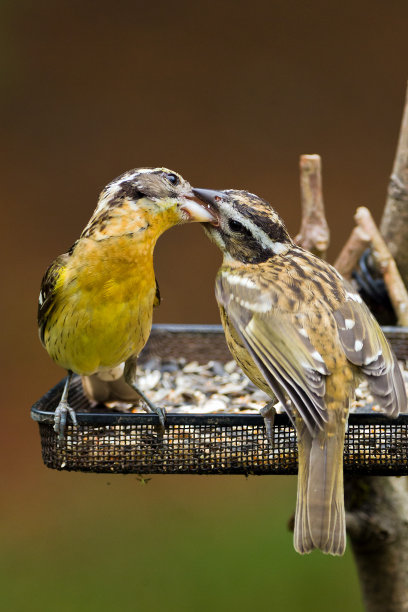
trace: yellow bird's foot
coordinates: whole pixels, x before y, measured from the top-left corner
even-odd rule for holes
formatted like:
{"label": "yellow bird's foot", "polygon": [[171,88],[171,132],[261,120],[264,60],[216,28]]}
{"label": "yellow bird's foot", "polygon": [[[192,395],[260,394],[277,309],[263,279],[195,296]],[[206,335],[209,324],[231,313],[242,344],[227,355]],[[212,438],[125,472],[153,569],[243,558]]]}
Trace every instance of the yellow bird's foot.
{"label": "yellow bird's foot", "polygon": [[275,413],[276,413],[273,402],[270,402],[260,409],[260,413],[264,419],[264,421],[266,432],[266,436],[272,449],[274,446],[274,425]]}
{"label": "yellow bird's foot", "polygon": [[159,417],[159,431],[161,435],[163,435],[165,428],[166,412],[164,408],[157,406],[150,401],[144,394],[139,392],[143,400],[145,405],[143,407],[148,413],[155,414]]}
{"label": "yellow bird's foot", "polygon": [[55,410],[54,419],[54,430],[58,435],[58,440],[63,440],[65,435],[65,431],[67,419],[68,413],[74,425],[76,426],[78,425],[76,415],[74,409],[70,407],[66,400],[62,399],[59,404]]}
{"label": "yellow bird's foot", "polygon": [[124,373],[124,378],[127,384],[129,384],[134,391],[141,397],[145,405],[143,408],[146,412],[156,414],[159,418],[159,431],[161,435],[163,435],[165,428],[166,413],[164,408],[159,407],[152,403],[142,390],[137,386],[136,379],[136,357],[131,357],[125,362]]}

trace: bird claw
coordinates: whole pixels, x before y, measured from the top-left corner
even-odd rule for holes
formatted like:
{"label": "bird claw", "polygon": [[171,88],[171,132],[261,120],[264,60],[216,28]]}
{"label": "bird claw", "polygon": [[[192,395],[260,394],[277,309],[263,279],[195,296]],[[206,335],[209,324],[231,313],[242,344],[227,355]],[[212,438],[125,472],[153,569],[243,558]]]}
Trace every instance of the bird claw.
{"label": "bird claw", "polygon": [[159,427],[158,427],[160,435],[163,436],[165,429],[166,412],[164,408],[154,405],[141,389],[137,386],[135,378],[136,372],[136,361],[134,358],[130,358],[125,362],[124,377],[127,383],[140,397],[144,404],[143,409],[150,414],[156,414],[159,419]]}
{"label": "bird claw", "polygon": [[161,435],[163,435],[165,430],[165,427],[166,413],[164,408],[156,406],[156,414],[158,415],[160,424],[159,430]]}
{"label": "bird claw", "polygon": [[151,414],[155,414],[159,417],[159,422],[158,429],[161,436],[163,436],[165,430],[166,412],[164,408],[157,406],[149,401],[147,401],[147,398],[143,397],[144,403],[144,410]]}
{"label": "bird claw", "polygon": [[70,407],[67,401],[62,400],[59,404],[55,410],[54,419],[54,430],[58,435],[58,440],[63,440],[65,435],[65,430],[67,419],[67,415],[68,413],[74,425],[76,426],[78,425],[76,415],[74,409]]}
{"label": "bird claw", "polygon": [[260,413],[264,420],[265,427],[266,431],[266,436],[272,449],[274,446],[274,427],[275,409],[272,402],[267,404],[267,405],[260,409]]}
{"label": "bird claw", "polygon": [[148,412],[153,413],[157,415],[159,419],[158,431],[159,431],[160,436],[163,436],[165,429],[166,412],[164,408],[151,404],[147,407]]}

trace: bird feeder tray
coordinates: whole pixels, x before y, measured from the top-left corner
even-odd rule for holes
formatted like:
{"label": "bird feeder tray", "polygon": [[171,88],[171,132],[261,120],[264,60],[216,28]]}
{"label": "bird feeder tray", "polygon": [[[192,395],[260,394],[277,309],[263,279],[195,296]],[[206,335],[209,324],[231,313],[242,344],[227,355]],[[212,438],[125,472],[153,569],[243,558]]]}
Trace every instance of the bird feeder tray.
{"label": "bird feeder tray", "polygon": [[[43,461],[47,467],[60,470],[102,473],[169,474],[297,474],[297,446],[294,428],[285,414],[276,415],[274,427],[274,446],[270,445],[266,437],[263,419],[259,414],[168,414],[164,434],[159,431],[157,415],[114,412],[102,405],[92,406],[84,394],[80,378],[74,376],[69,393],[69,403],[77,412],[78,427],[68,423],[64,440],[60,441],[53,429],[54,411],[60,399],[65,380],[46,393],[31,409],[31,416],[39,424]],[[396,419],[390,419],[367,406],[350,414],[344,449],[344,471],[350,474],[379,475],[408,475],[408,414],[402,414]],[[155,325],[149,340],[139,359],[141,364],[155,357],[167,360],[182,357],[204,363],[214,359],[223,362],[231,360],[221,325]],[[408,360],[408,328],[384,327],[384,331],[399,360]]]}

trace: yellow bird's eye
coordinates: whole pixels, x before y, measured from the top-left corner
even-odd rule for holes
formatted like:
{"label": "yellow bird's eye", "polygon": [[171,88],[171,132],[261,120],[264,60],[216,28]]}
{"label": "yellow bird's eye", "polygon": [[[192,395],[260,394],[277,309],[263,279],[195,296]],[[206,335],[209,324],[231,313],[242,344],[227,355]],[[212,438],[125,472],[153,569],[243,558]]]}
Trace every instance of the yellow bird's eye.
{"label": "yellow bird's eye", "polygon": [[166,176],[167,180],[173,185],[178,185],[180,181],[178,176],[172,173],[167,173]]}

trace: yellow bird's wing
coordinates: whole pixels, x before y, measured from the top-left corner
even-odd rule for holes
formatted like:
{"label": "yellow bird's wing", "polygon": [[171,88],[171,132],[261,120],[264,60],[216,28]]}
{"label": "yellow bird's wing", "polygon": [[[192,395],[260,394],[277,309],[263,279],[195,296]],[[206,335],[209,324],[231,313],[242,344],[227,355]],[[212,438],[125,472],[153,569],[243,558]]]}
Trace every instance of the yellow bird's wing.
{"label": "yellow bird's wing", "polygon": [[38,305],[38,321],[39,333],[41,341],[44,345],[44,337],[45,327],[49,316],[55,306],[56,295],[59,281],[69,259],[69,254],[67,253],[56,258],[48,268],[42,280]]}

